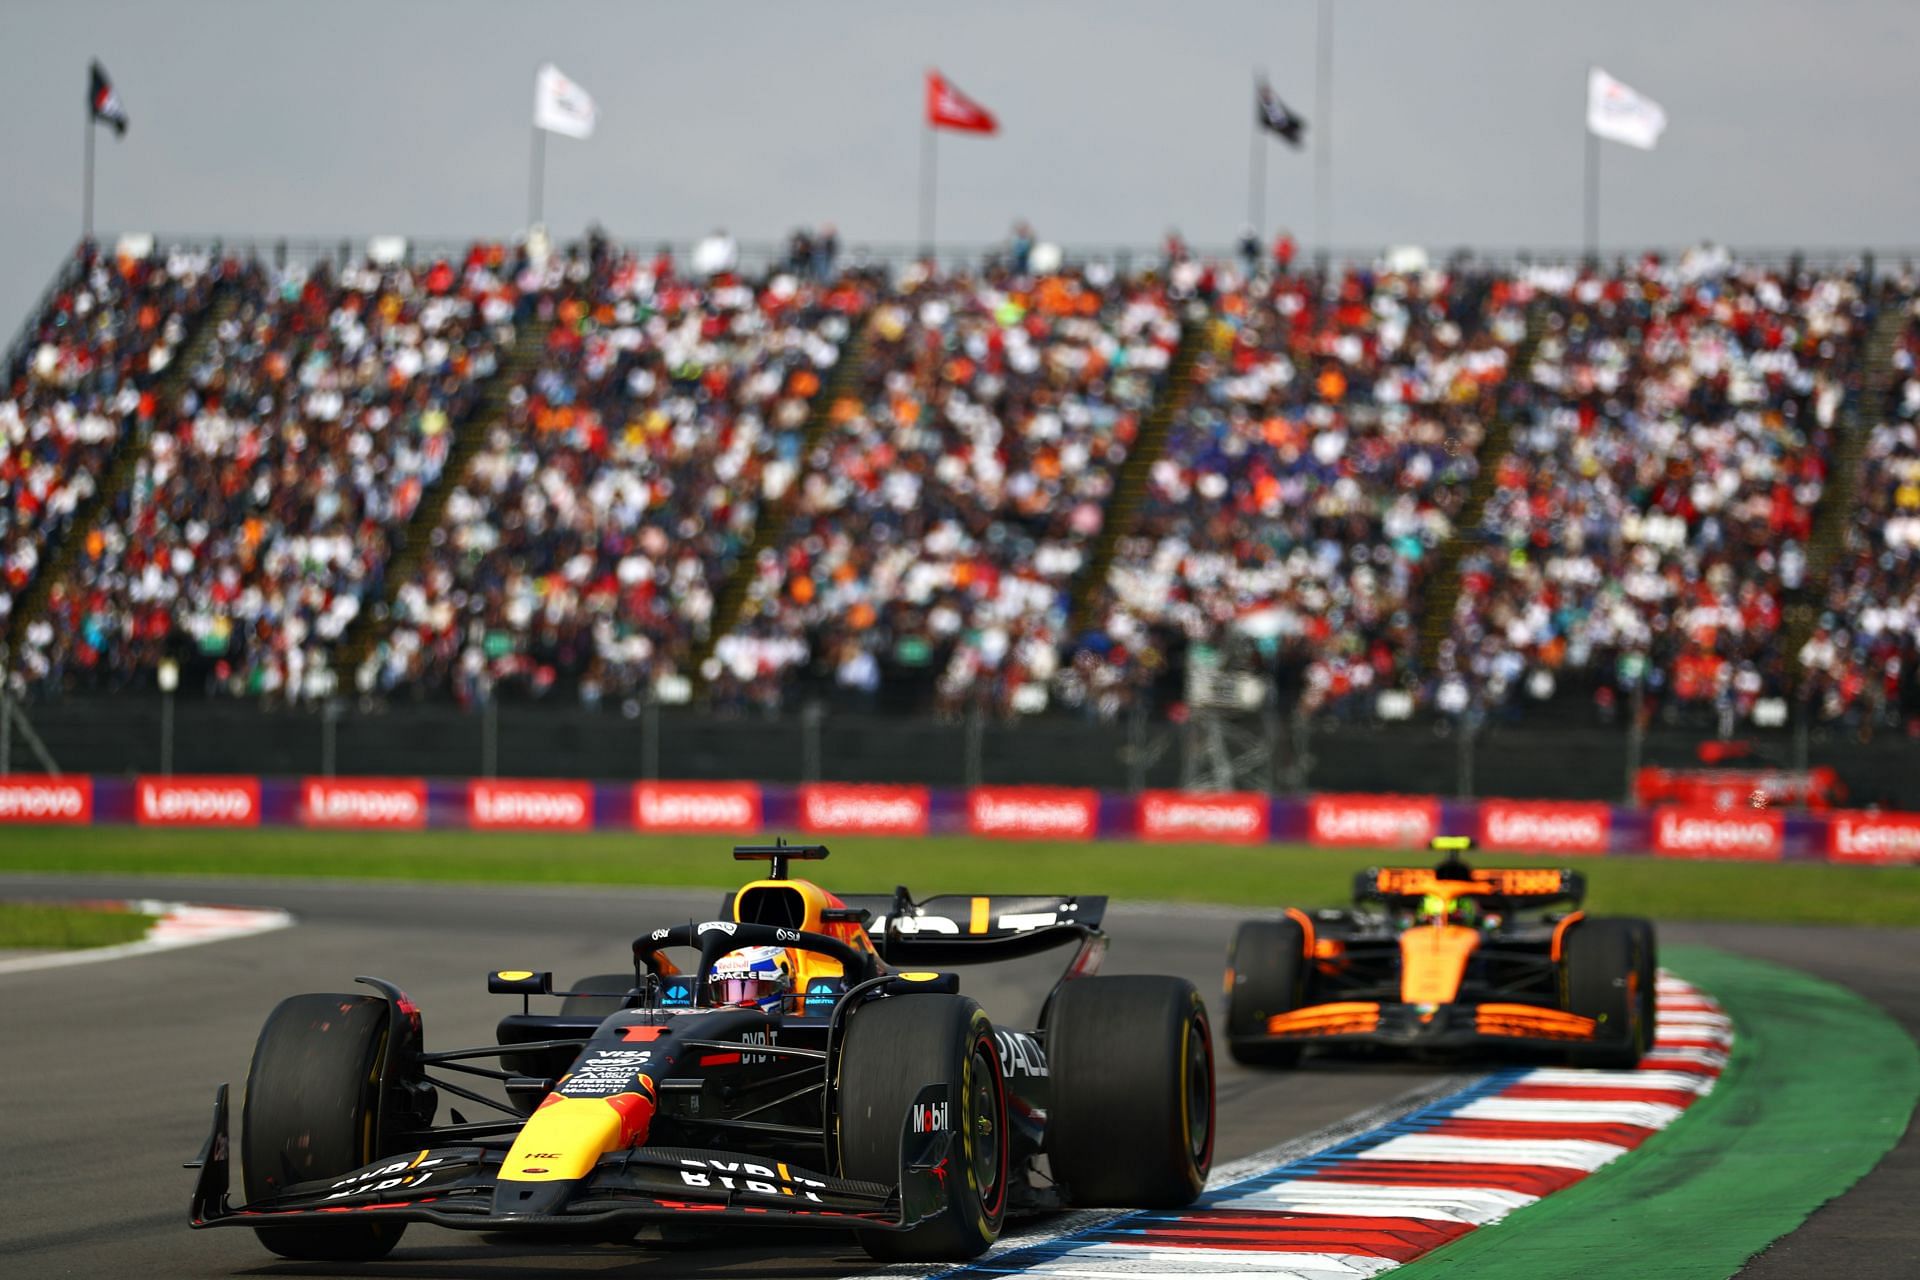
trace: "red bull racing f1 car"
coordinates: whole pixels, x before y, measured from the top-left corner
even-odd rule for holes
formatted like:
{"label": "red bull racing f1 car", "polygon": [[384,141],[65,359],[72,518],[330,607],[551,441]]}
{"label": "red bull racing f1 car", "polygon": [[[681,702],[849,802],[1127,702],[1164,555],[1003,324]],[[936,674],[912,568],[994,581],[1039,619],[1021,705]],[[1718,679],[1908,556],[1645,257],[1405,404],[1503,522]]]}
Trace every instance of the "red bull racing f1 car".
{"label": "red bull racing f1 car", "polygon": [[1650,1046],[1654,1030],[1656,941],[1649,921],[1590,916],[1580,909],[1585,880],[1572,870],[1537,868],[1472,869],[1460,857],[1472,844],[1462,836],[1433,842],[1446,856],[1436,868],[1373,868],[1357,875],[1352,909],[1308,911],[1289,907],[1281,918],[1241,924],[1228,955],[1225,983],[1228,1045],[1236,1061],[1291,1067],[1314,1045],[1375,1046],[1404,1050],[1524,1049],[1563,1052],[1577,1065],[1631,1067]]}
{"label": "red bull racing f1 car", "polygon": [[[411,1221],[504,1234],[523,1229],[629,1239],[645,1223],[763,1224],[851,1229],[878,1259],[964,1260],[991,1245],[1008,1215],[1066,1206],[1169,1207],[1190,1203],[1204,1185],[1213,1152],[1213,1069],[1207,1013],[1190,983],[1172,977],[1092,977],[1106,946],[1103,897],[1067,897],[843,898],[787,873],[789,860],[826,858],[824,846],[737,848],[736,858],[769,860],[770,874],[731,895],[720,919],[655,928],[633,940],[631,972],[594,977],[561,994],[544,971],[496,970],[488,989],[519,1000],[487,1046],[429,1050],[420,1009],[393,983],[361,977],[376,993],[294,995],[272,1011],[254,1052],[236,1146],[231,1144],[227,1087],[220,1086],[190,1210],[193,1227],[249,1226],[269,1250],[295,1260],[366,1260],[386,1255]],[[1071,946],[1072,958],[1031,1030],[995,1026],[942,966],[1026,955]],[[236,1156],[246,1203],[230,1200]],[[560,1008],[537,1013],[531,1001],[555,995]]]}

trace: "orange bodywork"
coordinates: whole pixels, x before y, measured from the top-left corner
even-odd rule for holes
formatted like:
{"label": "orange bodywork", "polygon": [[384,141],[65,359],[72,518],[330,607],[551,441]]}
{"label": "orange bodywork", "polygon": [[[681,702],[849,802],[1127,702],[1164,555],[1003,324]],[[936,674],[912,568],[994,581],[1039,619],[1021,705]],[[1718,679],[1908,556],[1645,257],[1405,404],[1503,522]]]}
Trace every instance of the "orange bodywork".
{"label": "orange bodywork", "polygon": [[1591,1040],[1595,1037],[1596,1024],[1593,1019],[1563,1011],[1528,1005],[1492,1003],[1475,1006],[1476,1030],[1485,1035],[1573,1040]]}
{"label": "orange bodywork", "polygon": [[1469,960],[1479,944],[1480,934],[1472,928],[1435,922],[1406,929],[1399,938],[1402,956],[1401,999],[1404,1003],[1418,1005],[1439,1005],[1453,1002],[1457,995]]}
{"label": "orange bodywork", "polygon": [[1374,1002],[1334,1002],[1274,1015],[1268,1019],[1268,1034],[1331,1035],[1370,1033],[1376,1029],[1379,1018],[1379,1005]]}

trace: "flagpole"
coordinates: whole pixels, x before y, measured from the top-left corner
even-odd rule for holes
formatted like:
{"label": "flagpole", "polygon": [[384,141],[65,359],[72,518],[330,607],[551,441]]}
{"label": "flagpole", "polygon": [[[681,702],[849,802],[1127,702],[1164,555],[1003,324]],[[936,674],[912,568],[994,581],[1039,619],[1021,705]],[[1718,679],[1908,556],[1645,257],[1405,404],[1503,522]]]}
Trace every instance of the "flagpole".
{"label": "flagpole", "polygon": [[935,254],[937,170],[936,130],[929,121],[924,127],[921,164],[920,223],[921,257],[931,260]]}
{"label": "flagpole", "polygon": [[[1583,101],[1582,117],[1586,140],[1584,235],[1586,255],[1589,264],[1597,266],[1599,250],[1599,139],[1587,117],[1589,102]],[[1594,67],[1590,64],[1584,93],[1591,98]]]}
{"label": "flagpole", "polygon": [[1599,193],[1600,153],[1598,136],[1587,130],[1585,201],[1585,236],[1586,254],[1590,263],[1597,265],[1599,257]]}
{"label": "flagpole", "polygon": [[86,125],[84,178],[83,189],[83,243],[91,243],[93,238],[94,210],[95,127],[92,101],[89,93],[85,116]]}
{"label": "flagpole", "polygon": [[1318,139],[1315,145],[1315,239],[1318,253],[1324,257],[1330,256],[1332,174],[1331,117],[1333,33],[1333,0],[1321,0],[1319,8],[1317,69],[1315,78]]}
{"label": "flagpole", "polygon": [[1261,136],[1263,128],[1257,104],[1251,127],[1251,144],[1249,166],[1249,208],[1248,221],[1257,241],[1264,243],[1265,228],[1264,207],[1266,190],[1265,159],[1265,150]]}
{"label": "flagpole", "polygon": [[529,228],[540,225],[543,213],[544,185],[544,130],[536,124],[532,130],[532,140],[529,201]]}

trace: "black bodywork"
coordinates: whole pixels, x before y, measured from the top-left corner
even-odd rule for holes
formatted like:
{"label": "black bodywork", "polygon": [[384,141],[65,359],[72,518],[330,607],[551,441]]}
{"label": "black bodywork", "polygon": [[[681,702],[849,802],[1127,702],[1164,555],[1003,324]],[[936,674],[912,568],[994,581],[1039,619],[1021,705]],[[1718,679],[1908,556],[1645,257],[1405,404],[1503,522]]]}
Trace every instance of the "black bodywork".
{"label": "black bodywork", "polygon": [[[1103,898],[996,898],[995,915],[1020,925],[978,931],[943,911],[969,903],[965,898],[916,903],[902,889],[889,896],[847,900],[830,918],[867,926],[871,952],[832,936],[775,925],[720,920],[655,929],[633,941],[634,986],[611,1015],[533,1012],[532,998],[556,994],[546,973],[511,971],[489,977],[491,991],[521,997],[522,1008],[499,1021],[496,1044],[449,1050],[427,1050],[419,1008],[393,983],[361,977],[391,1005],[390,1033],[380,1060],[376,1127],[387,1156],[342,1176],[289,1187],[269,1199],[233,1206],[227,1088],[220,1086],[190,1210],[193,1227],[270,1225],[375,1217],[469,1229],[633,1227],[660,1220],[779,1222],[797,1226],[905,1230],[941,1210],[954,1135],[939,1118],[960,1111],[952,1082],[928,1080],[901,1126],[899,1169],[891,1185],[836,1176],[837,1067],[848,1019],[867,1002],[958,991],[959,975],[931,966],[1001,959],[1072,945],[1074,955],[1060,982],[1094,972],[1105,947]],[[520,1182],[503,1177],[502,1164],[530,1115],[556,1095],[592,1097],[603,1087],[650,1093],[651,1125],[643,1144],[600,1154],[577,1179]],[[844,978],[801,990],[777,1008],[712,1007],[696,977],[678,970],[665,953],[677,948],[697,949],[699,976],[724,952],[756,944],[811,951],[840,961]],[[996,1028],[1006,1097],[1006,1152],[1013,1213],[1054,1207],[1049,1186],[1024,1176],[1046,1147],[1049,1082],[1043,1032]],[[449,1122],[436,1123],[442,1101],[452,1104]]]}

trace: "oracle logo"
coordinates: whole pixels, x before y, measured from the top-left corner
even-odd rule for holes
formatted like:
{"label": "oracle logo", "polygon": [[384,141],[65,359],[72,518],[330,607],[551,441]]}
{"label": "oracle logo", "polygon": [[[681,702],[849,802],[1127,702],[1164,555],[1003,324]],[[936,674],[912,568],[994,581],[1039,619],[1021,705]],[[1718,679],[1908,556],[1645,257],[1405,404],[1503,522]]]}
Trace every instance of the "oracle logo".
{"label": "oracle logo", "polygon": [[85,824],[92,818],[92,785],[90,779],[36,779],[0,778],[0,822],[60,824]]}
{"label": "oracle logo", "polygon": [[704,832],[752,832],[761,828],[761,807],[759,787],[749,783],[692,784],[684,783],[640,783],[634,789],[634,824],[638,829]]}
{"label": "oracle logo", "polygon": [[1836,861],[1891,862],[1920,860],[1920,815],[1874,814],[1843,814],[1835,814],[1829,825],[1829,852]]}
{"label": "oracle logo", "polygon": [[257,826],[260,819],[260,796],[258,780],[249,778],[183,778],[159,779],[142,777],[136,780],[135,816],[139,823],[155,825]]}
{"label": "oracle logo", "polygon": [[1194,794],[1171,792],[1146,792],[1141,796],[1138,818],[1139,835],[1147,839],[1193,839],[1252,844],[1266,839],[1270,808],[1266,797],[1250,793]]}
{"label": "oracle logo", "polygon": [[1438,804],[1430,799],[1363,796],[1328,796],[1316,796],[1309,803],[1309,839],[1314,844],[1344,846],[1425,846],[1438,830]]}
{"label": "oracle logo", "polygon": [[1690,812],[1668,808],[1656,814],[1653,843],[1656,852],[1668,855],[1768,859],[1777,858],[1782,850],[1782,824],[1777,816],[1768,814],[1738,815],[1707,810]]}
{"label": "oracle logo", "polygon": [[969,830],[975,835],[1002,835],[1047,838],[1090,838],[1095,835],[1098,822],[1098,797],[1092,790],[1025,788],[974,788],[968,795]]}
{"label": "oracle logo", "polygon": [[549,829],[586,830],[592,825],[592,790],[587,783],[504,783],[474,782],[469,791],[469,818],[471,826],[484,829]]}
{"label": "oracle logo", "polygon": [[1521,851],[1603,853],[1607,850],[1611,819],[1610,811],[1603,804],[1582,804],[1487,802],[1481,806],[1481,843],[1488,848]]}
{"label": "oracle logo", "polygon": [[424,781],[416,779],[377,780],[359,779],[344,781],[325,779],[307,779],[302,786],[302,821],[311,826],[417,828],[426,826],[427,807]]}
{"label": "oracle logo", "polygon": [[925,834],[930,816],[930,804],[925,787],[876,787],[811,784],[800,788],[800,812],[802,826],[809,831],[881,834]]}

